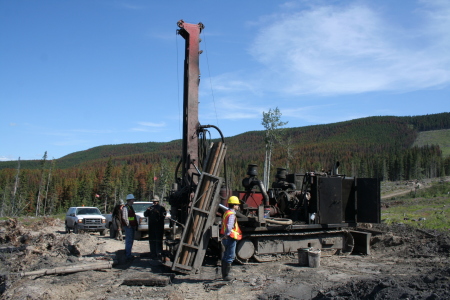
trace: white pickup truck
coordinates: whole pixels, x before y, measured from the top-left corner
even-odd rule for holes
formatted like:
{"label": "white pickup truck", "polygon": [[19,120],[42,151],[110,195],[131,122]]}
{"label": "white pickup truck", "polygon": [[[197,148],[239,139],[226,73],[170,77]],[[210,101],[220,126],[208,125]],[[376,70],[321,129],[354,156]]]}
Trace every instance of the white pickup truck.
{"label": "white pickup truck", "polygon": [[106,222],[106,218],[101,214],[100,210],[96,207],[86,207],[70,207],[66,213],[65,222],[65,229],[68,234],[72,229],[74,234],[80,233],[80,231],[93,232],[99,232],[101,236],[107,234]]}
{"label": "white pickup truck", "polygon": [[[136,214],[136,218],[138,225],[137,231],[135,233],[135,239],[140,240],[144,236],[148,234],[148,224],[147,217],[144,217],[144,213],[147,209],[149,207],[153,205],[153,202],[149,201],[150,202],[134,202],[133,207]],[[165,230],[170,230],[170,218],[171,216],[168,210],[165,220],[165,224],[164,226]],[[107,218],[107,228],[111,228],[112,217],[111,214],[106,214],[102,215]]]}
{"label": "white pickup truck", "polygon": [[136,240],[140,240],[145,234],[148,234],[148,226],[147,219],[148,218],[144,217],[144,213],[147,209],[149,207],[153,205],[153,202],[134,202],[133,206],[133,210],[134,208],[136,214],[136,218],[138,225],[137,231],[135,233],[135,238]]}

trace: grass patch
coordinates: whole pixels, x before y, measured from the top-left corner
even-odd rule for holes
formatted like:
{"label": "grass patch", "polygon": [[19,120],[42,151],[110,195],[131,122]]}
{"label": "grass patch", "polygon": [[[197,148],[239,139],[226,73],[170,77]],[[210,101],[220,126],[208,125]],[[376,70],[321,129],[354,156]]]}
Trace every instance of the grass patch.
{"label": "grass patch", "polygon": [[442,183],[435,183],[432,187],[418,191],[415,195],[411,194],[394,198],[388,201],[384,202],[386,208],[382,210],[382,222],[389,224],[394,224],[401,223],[421,228],[442,231],[446,231],[450,230],[450,182],[444,182]]}
{"label": "grass patch", "polygon": [[444,157],[450,156],[450,129],[442,129],[444,130],[424,131],[419,133],[413,145],[413,146],[417,146],[421,147],[422,146],[436,144],[434,145],[439,145],[440,148]]}

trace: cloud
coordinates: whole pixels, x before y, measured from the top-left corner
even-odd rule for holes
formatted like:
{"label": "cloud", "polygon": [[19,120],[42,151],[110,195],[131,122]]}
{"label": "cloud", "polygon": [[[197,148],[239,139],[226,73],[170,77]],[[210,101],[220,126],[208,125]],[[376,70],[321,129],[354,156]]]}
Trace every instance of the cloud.
{"label": "cloud", "polygon": [[166,127],[166,123],[164,122],[157,123],[149,122],[138,122],[137,124],[141,126],[139,127],[137,127],[131,128],[131,131],[140,132],[161,132],[162,127]]}
{"label": "cloud", "polygon": [[8,161],[17,160],[17,158],[13,158],[13,157],[9,155],[10,156],[0,156],[0,161]]}
{"label": "cloud", "polygon": [[255,119],[261,118],[264,107],[256,105],[249,105],[249,103],[245,98],[238,96],[220,97],[215,99],[214,103],[202,101],[202,107],[200,107],[200,116],[202,120],[209,120],[224,119],[228,120],[247,119]]}
{"label": "cloud", "polygon": [[158,123],[146,122],[138,122],[139,125],[149,127],[164,127],[167,125],[163,122]]}
{"label": "cloud", "polygon": [[161,129],[148,128],[142,127],[134,127],[136,128],[131,128],[130,131],[135,132],[149,132],[154,133],[161,132]]}
{"label": "cloud", "polygon": [[129,129],[134,132],[151,132],[155,133],[157,132],[161,132],[162,128],[167,126],[165,122],[156,123],[150,122],[138,122],[137,124],[141,126]]}
{"label": "cloud", "polygon": [[17,126],[17,123],[10,123],[9,126],[12,127]]}
{"label": "cloud", "polygon": [[[442,87],[450,83],[450,39],[447,32],[450,27],[450,2],[436,1],[431,4],[427,1],[407,15],[413,25],[403,25],[390,19],[384,15],[386,10],[365,5],[358,2],[344,6],[315,6],[295,10],[291,4],[289,11],[265,18],[260,30],[250,47],[249,52],[266,69],[259,72],[261,81],[258,88],[267,91],[278,91],[286,95],[294,96],[310,94],[325,95],[351,94],[378,91],[392,91],[399,92]],[[245,83],[236,78],[222,84],[229,87],[246,87]],[[251,90],[255,89],[253,81],[252,86]]]}
{"label": "cloud", "polygon": [[[258,91],[259,80],[248,77],[248,74],[245,75],[241,72],[231,72],[227,73],[224,73],[213,78],[211,80],[215,90],[219,92],[223,92],[227,93],[234,92],[249,91],[257,95],[262,93]],[[205,89],[205,94],[207,91]]]}

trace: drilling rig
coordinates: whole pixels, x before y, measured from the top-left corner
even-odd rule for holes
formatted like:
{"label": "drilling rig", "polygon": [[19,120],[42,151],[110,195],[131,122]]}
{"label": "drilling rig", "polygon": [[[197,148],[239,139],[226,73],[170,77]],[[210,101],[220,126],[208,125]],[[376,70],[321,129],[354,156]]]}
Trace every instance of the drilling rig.
{"label": "drilling rig", "polygon": [[[357,230],[357,223],[379,223],[381,219],[380,198],[380,181],[376,178],[357,178],[338,173],[338,161],[329,172],[319,172],[313,171],[302,174],[290,173],[284,168],[278,168],[275,179],[270,188],[265,186],[258,176],[258,165],[248,164],[247,175],[242,181],[242,191],[231,191],[227,186],[226,153],[227,149],[222,132],[214,125],[200,125],[198,118],[198,89],[200,80],[199,59],[201,52],[200,47],[200,34],[204,28],[204,24],[190,24],[180,20],[177,24],[179,28],[177,33],[185,39],[184,81],[183,96],[183,134],[182,155],[175,171],[174,182],[168,198],[173,222],[173,230],[170,238],[165,241],[169,251],[164,264],[175,272],[188,273],[198,272],[202,264],[208,249],[214,249],[220,255],[221,245],[219,231],[221,224],[221,216],[226,208],[228,196],[237,196],[241,203],[240,210],[237,214],[238,222],[243,234],[242,240],[238,241],[236,249],[236,260],[241,263],[273,261],[281,256],[295,254],[301,248],[311,248],[320,249],[323,253],[347,255],[355,251],[366,254],[370,253],[370,232]],[[217,130],[222,138],[217,143],[207,143],[205,137],[209,129]],[[175,239],[176,228],[181,229],[180,238]]]}

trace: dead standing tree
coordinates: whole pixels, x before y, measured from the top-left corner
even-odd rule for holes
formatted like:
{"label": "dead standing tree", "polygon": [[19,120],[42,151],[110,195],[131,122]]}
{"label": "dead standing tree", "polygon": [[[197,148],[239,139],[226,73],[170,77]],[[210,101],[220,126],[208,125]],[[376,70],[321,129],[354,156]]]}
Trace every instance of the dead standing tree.
{"label": "dead standing tree", "polygon": [[[2,196],[0,210],[0,217],[3,217],[9,215],[14,216],[16,201],[16,195],[18,188],[19,184],[20,162],[20,158],[19,156],[18,163],[17,172],[16,172],[12,194],[9,190],[10,190],[9,183],[6,181],[5,185],[2,191]],[[9,199],[9,204],[8,202]]]}
{"label": "dead standing tree", "polygon": [[41,200],[42,194],[42,190],[44,185],[45,169],[46,162],[47,158],[47,151],[45,151],[44,155],[41,161],[41,178],[39,184],[38,195],[36,203],[36,210],[35,214],[36,216],[40,215],[40,213],[42,198]]}
{"label": "dead standing tree", "polygon": [[[11,201],[11,214],[13,217],[16,210],[17,205],[16,200],[16,196],[19,185],[20,163],[20,156],[18,159],[18,165],[16,174],[15,178],[15,182],[12,196]],[[2,210],[2,217],[3,215],[3,208]]]}
{"label": "dead standing tree", "polygon": [[51,208],[50,209],[50,211],[48,211],[48,207],[50,207],[51,207],[51,205],[48,195],[49,193],[49,189],[51,181],[52,171],[54,170],[55,164],[55,160],[54,158],[51,162],[51,165],[49,170],[48,177],[46,185],[45,198],[43,212],[44,210],[44,214],[49,213],[51,212]]}

